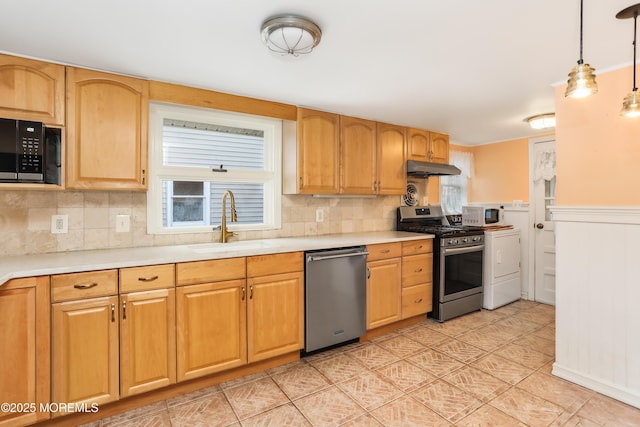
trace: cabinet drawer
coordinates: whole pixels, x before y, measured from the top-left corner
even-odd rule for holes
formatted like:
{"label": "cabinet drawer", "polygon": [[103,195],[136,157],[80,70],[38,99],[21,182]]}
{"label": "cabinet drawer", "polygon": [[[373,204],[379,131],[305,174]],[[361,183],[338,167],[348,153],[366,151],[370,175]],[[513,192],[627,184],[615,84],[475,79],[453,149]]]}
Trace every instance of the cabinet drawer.
{"label": "cabinet drawer", "polygon": [[115,269],[79,273],[63,274],[51,276],[51,294],[53,302],[88,298],[93,297],[113,295],[118,293],[118,271]]}
{"label": "cabinet drawer", "polygon": [[424,239],[426,240],[404,241],[402,243],[402,255],[412,255],[426,253],[432,253],[432,239]]}
{"label": "cabinet drawer", "polygon": [[120,282],[119,280],[120,292],[123,293],[174,287],[175,282],[175,268],[174,264],[166,264],[162,265],[157,265],[140,267],[124,268],[119,270]]}
{"label": "cabinet drawer", "polygon": [[431,283],[433,275],[433,254],[419,254],[421,255],[404,256],[402,259],[402,286],[405,287],[426,283]]}
{"label": "cabinet drawer", "polygon": [[400,257],[402,253],[402,246],[400,242],[395,242],[391,243],[388,243],[371,245],[367,245],[367,250],[369,254],[366,261],[373,261],[381,259]]}
{"label": "cabinet drawer", "polygon": [[293,272],[304,271],[304,261],[303,252],[295,252],[293,253],[287,253],[253,256],[247,258],[247,277],[253,277],[277,274]]}
{"label": "cabinet drawer", "polygon": [[192,262],[180,263],[176,265],[176,285],[179,286],[202,283],[218,282],[227,280],[242,279],[246,277],[246,257],[231,258]]}
{"label": "cabinet drawer", "polygon": [[403,319],[426,313],[432,311],[432,284],[425,284],[403,288],[402,293],[402,317]]}

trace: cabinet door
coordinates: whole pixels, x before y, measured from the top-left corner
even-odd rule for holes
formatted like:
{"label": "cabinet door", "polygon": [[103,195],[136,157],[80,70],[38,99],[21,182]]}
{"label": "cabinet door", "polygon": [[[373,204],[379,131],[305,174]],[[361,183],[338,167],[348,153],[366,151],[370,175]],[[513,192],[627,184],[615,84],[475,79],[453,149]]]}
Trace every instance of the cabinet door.
{"label": "cabinet door", "polygon": [[298,150],[298,192],[304,194],[339,194],[339,142],[340,132],[338,115],[329,113],[299,108],[297,120],[298,132],[297,136]]}
{"label": "cabinet door", "polygon": [[369,271],[369,277],[367,281],[367,331],[374,328],[401,320],[401,258],[393,258],[370,262],[367,264]]}
{"label": "cabinet door", "polygon": [[120,295],[120,395],[125,397],[176,383],[176,349],[175,326],[175,289],[164,289]]}
{"label": "cabinet door", "polygon": [[439,163],[443,163],[445,164],[449,162],[449,136],[445,134],[430,132],[429,137],[429,158],[431,162]]}
{"label": "cabinet door", "polygon": [[37,121],[64,126],[65,122],[65,110],[64,106],[65,94],[65,68],[61,65],[6,55],[0,55],[0,117]]}
{"label": "cabinet door", "polygon": [[249,363],[296,351],[304,347],[304,272],[295,272],[251,278],[249,280],[248,325],[248,345]]}
{"label": "cabinet door", "polygon": [[376,142],[376,123],[372,121],[345,116],[340,116],[340,157],[341,185],[340,192],[344,194],[375,194],[377,189]]}
{"label": "cabinet door", "polygon": [[377,123],[377,155],[378,163],[377,168],[378,194],[396,194],[403,195],[406,191],[406,184],[407,180],[405,154],[406,128],[399,126],[382,123]]}
{"label": "cabinet door", "polygon": [[240,366],[246,364],[246,280],[234,280],[224,282],[185,286],[176,288],[177,359],[177,380],[182,381]]}
{"label": "cabinet door", "polygon": [[407,160],[430,161],[428,156],[429,146],[429,132],[419,129],[411,128],[408,130],[407,153]]}
{"label": "cabinet door", "polygon": [[123,190],[146,190],[148,99],[148,82],[133,78],[71,67],[67,67],[67,137],[66,152],[67,188],[80,189]]}
{"label": "cabinet door", "polygon": [[118,296],[114,296],[52,304],[52,401],[69,403],[88,402],[102,404],[117,400],[119,396],[119,373],[118,316]]}
{"label": "cabinet door", "polygon": [[[50,373],[50,363],[49,282],[48,277],[42,277],[11,280],[0,288],[0,402],[21,404],[32,403],[38,406],[49,401]],[[49,418],[49,412],[36,412],[14,413],[0,411],[0,425],[29,425],[41,420]]]}

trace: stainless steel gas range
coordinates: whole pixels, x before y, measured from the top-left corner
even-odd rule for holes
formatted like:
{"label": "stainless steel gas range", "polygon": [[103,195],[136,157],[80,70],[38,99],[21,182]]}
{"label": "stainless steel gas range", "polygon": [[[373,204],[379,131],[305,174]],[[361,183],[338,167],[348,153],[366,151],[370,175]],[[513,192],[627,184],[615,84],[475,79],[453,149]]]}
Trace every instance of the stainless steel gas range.
{"label": "stainless steel gas range", "polygon": [[440,206],[402,206],[397,209],[397,230],[431,234],[435,235],[433,247],[434,251],[433,262],[433,311],[428,315],[441,322],[465,314],[482,309],[483,297],[483,264],[484,232],[480,229],[456,225],[450,225]]}

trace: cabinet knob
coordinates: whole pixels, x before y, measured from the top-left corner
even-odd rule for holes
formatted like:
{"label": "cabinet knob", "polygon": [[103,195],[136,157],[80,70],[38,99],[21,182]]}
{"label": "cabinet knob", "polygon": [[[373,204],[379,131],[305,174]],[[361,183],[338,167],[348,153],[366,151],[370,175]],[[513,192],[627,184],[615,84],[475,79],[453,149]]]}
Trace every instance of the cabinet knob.
{"label": "cabinet knob", "polygon": [[544,228],[544,224],[542,223],[538,223],[534,226],[538,229],[542,229]]}

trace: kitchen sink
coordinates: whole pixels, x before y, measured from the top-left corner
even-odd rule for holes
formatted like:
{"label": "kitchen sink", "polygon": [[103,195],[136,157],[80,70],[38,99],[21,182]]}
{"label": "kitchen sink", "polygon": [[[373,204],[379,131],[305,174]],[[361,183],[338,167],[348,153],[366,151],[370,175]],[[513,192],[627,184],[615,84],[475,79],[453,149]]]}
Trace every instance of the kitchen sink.
{"label": "kitchen sink", "polygon": [[197,253],[220,253],[227,252],[246,251],[263,249],[277,247],[277,243],[261,240],[250,240],[248,241],[233,241],[225,243],[209,243],[190,245],[187,247],[191,250]]}

